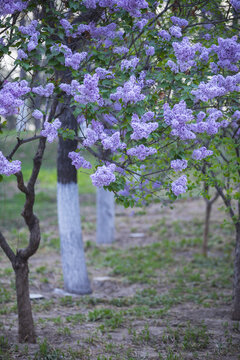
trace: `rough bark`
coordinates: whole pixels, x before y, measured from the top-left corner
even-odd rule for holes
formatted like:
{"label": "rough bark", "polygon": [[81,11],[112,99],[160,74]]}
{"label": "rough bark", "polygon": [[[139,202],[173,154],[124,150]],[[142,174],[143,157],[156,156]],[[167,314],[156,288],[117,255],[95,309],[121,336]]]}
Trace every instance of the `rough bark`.
{"label": "rough bark", "polygon": [[32,343],[36,343],[36,336],[35,332],[33,319],[32,315],[32,311],[29,293],[29,280],[28,276],[29,272],[28,265],[27,261],[22,260],[17,254],[16,261],[14,267],[16,278],[17,307],[18,309],[18,322],[19,326],[18,328],[19,342],[23,343],[24,342]]}
{"label": "rough bark", "polygon": [[235,320],[240,320],[240,223],[235,224],[236,230],[236,243],[235,250],[234,271],[234,275],[233,294],[233,304],[232,319]]}
{"label": "rough bark", "polygon": [[205,218],[204,229],[203,243],[202,250],[204,256],[207,256],[208,248],[209,231],[210,215],[211,215],[212,203],[208,201],[209,202],[206,202]]}
{"label": "rough bark", "polygon": [[97,244],[110,244],[114,242],[115,228],[114,220],[115,216],[114,197],[114,194],[101,188],[97,188],[97,233],[96,240]]}
{"label": "rough bark", "polygon": [[[62,265],[64,281],[64,286],[65,290],[71,293],[82,294],[87,294],[91,293],[91,290],[86,267],[81,228],[80,213],[77,179],[77,173],[75,167],[71,164],[71,160],[68,156],[69,152],[76,150],[77,142],[72,140],[64,140],[60,137],[59,141],[57,166],[58,180],[57,190],[58,208],[58,219],[61,247]],[[60,119],[63,128],[73,129],[76,130],[76,121],[68,104],[63,110]]]}

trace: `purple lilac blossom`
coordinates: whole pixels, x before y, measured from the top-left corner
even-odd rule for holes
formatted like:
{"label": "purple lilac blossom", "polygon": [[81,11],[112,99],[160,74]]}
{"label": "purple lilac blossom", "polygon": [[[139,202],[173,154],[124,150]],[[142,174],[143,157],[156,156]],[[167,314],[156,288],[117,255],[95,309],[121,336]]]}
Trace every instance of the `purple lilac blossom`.
{"label": "purple lilac blossom", "polygon": [[19,107],[23,104],[23,100],[20,99],[21,97],[31,91],[30,87],[28,87],[28,85],[27,81],[23,80],[19,82],[5,82],[5,83],[0,91],[0,115],[6,116],[7,115],[12,115],[18,113]]}
{"label": "purple lilac blossom", "polygon": [[86,134],[86,138],[83,142],[83,145],[89,147],[90,147],[95,144],[95,143],[99,138],[98,134],[92,129],[88,128],[87,127]]}
{"label": "purple lilac blossom", "polygon": [[122,149],[126,147],[126,144],[122,144],[120,139],[120,135],[119,131],[117,131],[111,136],[107,136],[103,137],[101,141],[104,149],[106,150],[110,150],[113,152],[115,152],[118,148]]}
{"label": "purple lilac blossom", "polygon": [[116,101],[120,100],[121,98],[124,103],[135,103],[137,102],[145,99],[145,95],[141,94],[141,86],[137,84],[136,78],[133,74],[126,83],[125,82],[123,87],[118,87],[116,93],[110,95],[110,99]]}
{"label": "purple lilac blossom", "polygon": [[239,12],[240,10],[240,1],[238,0],[230,0],[230,2],[232,6],[235,10],[237,12]]}
{"label": "purple lilac blossom", "polygon": [[80,125],[86,121],[86,119],[84,115],[79,115],[77,118],[77,123]]}
{"label": "purple lilac blossom", "polygon": [[35,33],[36,33],[36,28],[38,24],[38,21],[37,20],[33,20],[30,24],[31,25],[25,26],[19,26],[19,28],[18,28],[21,33],[26,35],[31,36]]}
{"label": "purple lilac blossom", "polygon": [[121,55],[125,54],[129,52],[129,49],[126,47],[122,46],[120,47],[116,47],[113,49],[113,53],[115,53]]}
{"label": "purple lilac blossom", "polygon": [[14,0],[0,0],[0,16],[5,15],[12,14],[17,11],[20,12],[24,10],[27,6],[28,5],[28,1]]}
{"label": "purple lilac blossom", "polygon": [[212,37],[211,34],[208,33],[204,35],[203,38],[208,41],[211,40]]}
{"label": "purple lilac blossom", "polygon": [[103,68],[98,67],[95,71],[96,73],[99,77],[99,79],[110,79],[114,77],[114,74],[109,70],[107,70]]}
{"label": "purple lilac blossom", "polygon": [[201,82],[197,89],[192,91],[192,94],[196,96],[196,101],[200,100],[203,101],[207,101],[216,97],[224,95],[228,92],[239,91],[240,89],[238,85],[239,83],[240,85],[240,73],[237,74],[232,76],[228,76],[225,78],[221,75],[214,75],[208,83]]}
{"label": "purple lilac blossom", "polygon": [[174,105],[172,111],[170,108],[169,104],[165,103],[163,107],[164,113],[164,118],[167,125],[171,126],[172,129],[171,134],[179,137],[183,140],[192,139],[196,138],[196,136],[191,129],[191,127],[188,123],[194,120],[193,111],[187,108],[186,104],[184,100],[183,100],[176,104]]}
{"label": "purple lilac blossom", "polygon": [[[118,122],[116,118],[113,115],[109,114],[103,114],[103,118],[104,122],[110,125],[111,126],[112,126]],[[115,110],[119,111],[122,109],[120,108],[116,109],[115,107]],[[115,105],[119,104],[117,103],[115,104],[113,105]]]}
{"label": "purple lilac blossom", "polygon": [[65,66],[70,67],[71,67],[75,70],[78,70],[82,61],[87,57],[87,53],[85,52],[78,53],[78,52],[70,56],[66,56],[65,59]]}
{"label": "purple lilac blossom", "polygon": [[91,126],[92,124],[92,128],[96,133],[100,138],[100,135],[104,132],[104,128],[103,124],[98,121],[94,120],[92,120]]}
{"label": "purple lilac blossom", "polygon": [[109,164],[111,165],[98,167],[96,172],[90,176],[92,180],[93,185],[97,187],[101,187],[110,185],[110,183],[114,182],[116,179],[114,172],[116,168],[116,165],[114,164]]}
{"label": "purple lilac blossom", "polygon": [[135,23],[136,27],[138,27],[140,31],[141,30],[142,30],[148,22],[148,20],[146,19],[142,19]]}
{"label": "purple lilac blossom", "polygon": [[161,30],[158,34],[160,37],[167,41],[170,41],[171,39],[171,35],[165,30]]}
{"label": "purple lilac blossom", "polygon": [[150,122],[146,123],[147,120],[148,122],[148,119],[146,115],[147,113],[145,115],[145,121],[140,121],[139,116],[138,118],[137,114],[133,114],[131,122],[131,127],[134,129],[133,134],[131,134],[131,139],[134,140],[138,140],[144,138],[146,138],[147,139],[150,134],[157,129],[158,125],[158,123],[156,122]]}
{"label": "purple lilac blossom", "polygon": [[218,46],[214,44],[211,46],[211,50],[215,52],[218,56],[218,66],[219,66],[224,69],[237,72],[239,68],[236,64],[240,59],[240,45],[237,41],[237,36],[233,36],[232,38],[222,39],[224,38],[218,38]]}
{"label": "purple lilac blossom", "polygon": [[187,177],[186,175],[182,175],[181,177],[174,181],[171,185],[172,190],[175,195],[178,196],[181,194],[186,192],[187,188]]}
{"label": "purple lilac blossom", "polygon": [[176,63],[171,60],[168,60],[166,64],[169,68],[170,66],[171,71],[175,73],[178,73],[179,71],[179,67]]}
{"label": "purple lilac blossom", "polygon": [[0,150],[0,174],[3,175],[9,176],[18,172],[21,171],[21,161],[17,160],[9,162],[4,156]]}
{"label": "purple lilac blossom", "polygon": [[37,87],[34,87],[32,88],[32,92],[37,94],[41,96],[48,97],[52,95],[54,88],[54,84],[52,83],[48,83],[45,87],[45,88],[41,85]]}
{"label": "purple lilac blossom", "polygon": [[57,130],[61,127],[61,123],[59,119],[57,118],[52,123],[46,122],[44,122],[44,128],[41,132],[40,134],[45,137],[47,137],[47,141],[51,143],[52,143],[54,139],[58,136],[58,132]]}
{"label": "purple lilac blossom", "polygon": [[131,68],[134,69],[135,69],[137,65],[139,62],[139,58],[135,57],[131,58],[133,59],[127,60],[122,60],[121,63],[121,70],[123,71],[125,69],[127,70]]}
{"label": "purple lilac blossom", "polygon": [[[76,86],[76,88],[74,96],[75,101],[85,105],[91,102],[97,102],[101,107],[101,97],[100,97],[98,85],[99,77],[96,73],[92,76],[89,74],[85,74],[83,84],[81,85]],[[73,87],[73,81],[71,84],[72,84]]]}
{"label": "purple lilac blossom", "polygon": [[28,58],[28,55],[21,49],[20,49],[17,51],[18,55],[18,59],[21,60]]}
{"label": "purple lilac blossom", "polygon": [[68,20],[64,19],[62,19],[61,18],[60,23],[64,29],[65,31],[66,36],[71,36],[71,34],[70,30],[74,29],[73,28],[71,24],[70,24]]}
{"label": "purple lilac blossom", "polygon": [[172,44],[179,67],[182,72],[187,71],[188,69],[196,64],[194,60],[196,52],[200,50],[201,47],[201,43],[191,44],[188,38],[184,37],[182,41],[183,42],[173,42],[173,44]]}
{"label": "purple lilac blossom", "polygon": [[141,15],[141,9],[145,9],[148,8],[148,3],[144,0],[119,0],[115,2],[117,5],[117,7],[121,9],[122,8],[128,12],[129,12],[130,15],[134,17],[140,17]]}
{"label": "purple lilac blossom", "polygon": [[144,160],[146,157],[154,154],[158,152],[157,151],[155,148],[147,147],[145,147],[142,143],[141,145],[131,148],[127,150],[127,154],[131,156],[135,156],[140,160]]}
{"label": "purple lilac blossom", "polygon": [[201,160],[207,157],[212,155],[213,153],[213,151],[209,150],[208,151],[206,147],[202,147],[198,149],[195,149],[192,154],[192,158],[195,160]]}
{"label": "purple lilac blossom", "polygon": [[174,25],[178,25],[180,27],[186,27],[188,25],[188,21],[184,19],[179,18],[175,16],[173,16],[172,15],[171,20]]}
{"label": "purple lilac blossom", "polygon": [[175,172],[181,171],[187,168],[187,164],[188,164],[187,160],[176,159],[176,160],[171,161],[171,168],[173,168]]}
{"label": "purple lilac blossom", "polygon": [[30,52],[36,48],[38,44],[38,38],[39,32],[35,32],[37,33],[34,33],[31,37],[29,42],[27,46],[28,51]]}
{"label": "purple lilac blossom", "polygon": [[210,67],[213,73],[216,74],[219,72],[219,68],[217,64],[214,62],[210,62]]}
{"label": "purple lilac blossom", "polygon": [[33,117],[37,120],[41,120],[43,118],[43,114],[40,110],[36,109],[35,109],[32,114]]}
{"label": "purple lilac blossom", "polygon": [[86,161],[80,154],[73,151],[71,152],[69,152],[68,157],[72,160],[72,164],[77,170],[82,167],[83,168],[87,169],[91,169],[92,168],[92,164],[91,166],[90,162]]}
{"label": "purple lilac blossom", "polygon": [[176,26],[172,25],[174,26],[170,27],[169,31],[171,35],[177,38],[183,37],[182,36],[181,28],[178,26]]}
{"label": "purple lilac blossom", "polygon": [[144,47],[146,55],[149,56],[153,56],[155,53],[155,48],[152,46],[145,45]]}

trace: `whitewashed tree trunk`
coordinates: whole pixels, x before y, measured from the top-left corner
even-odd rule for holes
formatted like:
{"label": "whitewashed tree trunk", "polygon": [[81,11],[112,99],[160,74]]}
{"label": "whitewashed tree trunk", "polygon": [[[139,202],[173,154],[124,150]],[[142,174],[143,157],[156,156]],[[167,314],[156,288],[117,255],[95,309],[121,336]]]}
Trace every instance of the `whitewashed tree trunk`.
{"label": "whitewashed tree trunk", "polygon": [[[70,140],[64,140],[59,138],[57,169],[58,175],[57,195],[58,207],[58,219],[61,247],[62,264],[64,283],[64,288],[68,293],[83,294],[91,293],[91,289],[88,277],[85,259],[81,228],[79,200],[77,180],[77,173],[75,167],[71,165],[71,161],[68,155],[69,152],[75,150],[78,142]],[[76,121],[68,103],[63,110],[60,119],[63,128],[76,129]]]}
{"label": "whitewashed tree trunk", "polygon": [[16,131],[19,132],[24,130],[25,129],[25,125],[27,121],[29,113],[29,110],[27,105],[27,101],[26,99],[22,105],[21,106],[18,115],[16,119]]}
{"label": "whitewashed tree trunk", "polygon": [[114,241],[115,233],[115,214],[114,193],[107,191],[102,188],[98,188],[97,191],[97,231],[96,240],[97,244],[110,244]]}
{"label": "whitewashed tree trunk", "polygon": [[79,200],[78,191],[78,186],[75,182],[64,184],[58,182],[57,187],[58,218],[60,238],[61,240],[61,254],[64,284],[64,288],[68,293],[85,294],[91,293],[91,290],[86,267],[82,237]]}

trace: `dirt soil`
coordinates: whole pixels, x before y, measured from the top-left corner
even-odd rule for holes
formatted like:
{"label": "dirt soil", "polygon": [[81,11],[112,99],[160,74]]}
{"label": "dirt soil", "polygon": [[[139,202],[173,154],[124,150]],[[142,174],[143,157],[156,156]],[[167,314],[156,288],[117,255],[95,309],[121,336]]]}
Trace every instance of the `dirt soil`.
{"label": "dirt soil", "polygon": [[[176,202],[173,209],[155,203],[145,209],[125,209],[120,206],[116,206],[116,237],[114,245],[95,246],[95,231],[96,215],[92,196],[80,199],[82,203],[88,204],[81,207],[81,214],[83,218],[83,238],[85,244],[89,275],[93,293],[89,296],[78,296],[57,291],[63,287],[60,252],[54,241],[58,238],[57,223],[55,218],[44,219],[42,223],[43,241],[39,251],[30,261],[30,285],[31,293],[40,293],[44,298],[32,301],[38,341],[36,345],[17,344],[17,319],[14,289],[14,277],[7,260],[0,250],[1,271],[0,286],[7,289],[10,295],[0,302],[0,335],[9,340],[7,345],[2,341],[0,359],[100,359],[146,359],[153,360],[157,359],[176,360],[180,359],[223,360],[240,360],[240,323],[231,320],[232,272],[232,256],[234,240],[234,229],[228,226],[225,234],[221,227],[223,220],[228,218],[225,213],[216,209],[221,206],[221,202],[215,205],[211,220],[211,231],[209,255],[207,260],[201,256],[201,240],[204,218],[204,201],[200,199]],[[121,266],[121,258],[131,254],[136,257],[136,263],[125,263],[130,270],[126,272]],[[156,257],[161,250],[166,265],[155,266]],[[153,261],[150,257],[147,264],[141,251],[147,254],[148,249],[152,251]],[[146,272],[137,269],[137,264],[142,261],[143,269],[146,263]],[[226,271],[218,276],[218,272],[226,261]],[[116,257],[116,264],[107,259],[107,255]],[[163,240],[166,245],[168,250],[162,245]],[[136,266],[132,272],[130,266]],[[23,229],[18,229],[19,234]]]}

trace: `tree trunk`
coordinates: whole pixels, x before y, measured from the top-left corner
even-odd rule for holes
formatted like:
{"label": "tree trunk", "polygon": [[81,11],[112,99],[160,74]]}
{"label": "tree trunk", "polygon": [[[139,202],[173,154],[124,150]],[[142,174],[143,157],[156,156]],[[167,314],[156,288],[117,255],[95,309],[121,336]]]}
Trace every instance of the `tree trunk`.
{"label": "tree trunk", "polygon": [[36,343],[36,336],[34,328],[34,324],[32,315],[32,311],[29,293],[29,281],[28,276],[29,272],[28,265],[27,261],[23,261],[17,254],[16,258],[16,262],[14,266],[15,273],[16,277],[16,291],[17,297],[18,319],[19,326],[18,330],[19,338],[19,342],[23,343],[24,342],[32,343]]}
{"label": "tree trunk", "polygon": [[212,204],[211,202],[207,200],[206,203],[205,219],[204,228],[203,246],[202,249],[203,255],[207,257],[208,248],[209,230],[210,216],[211,214]]}
{"label": "tree trunk", "polygon": [[114,222],[115,215],[114,198],[114,193],[107,191],[102,188],[98,188],[97,191],[97,235],[96,240],[97,244],[111,244],[114,240],[115,227]]}
{"label": "tree trunk", "polygon": [[[68,156],[68,152],[76,150],[77,145],[76,141],[59,139],[58,154],[58,159],[57,163],[58,171],[57,197],[58,205],[58,221],[61,245],[62,264],[65,290],[71,293],[82,294],[87,294],[91,293],[91,289],[88,277],[83,246],[81,226],[78,188],[77,181],[77,173],[75,167],[71,165],[71,160]],[[70,106],[67,105],[60,117],[63,128],[76,129],[76,121],[72,113]]]}
{"label": "tree trunk", "polygon": [[233,306],[232,319],[235,320],[240,320],[240,223],[235,224],[236,230],[236,239],[235,256],[234,267],[234,271],[233,300]]}

